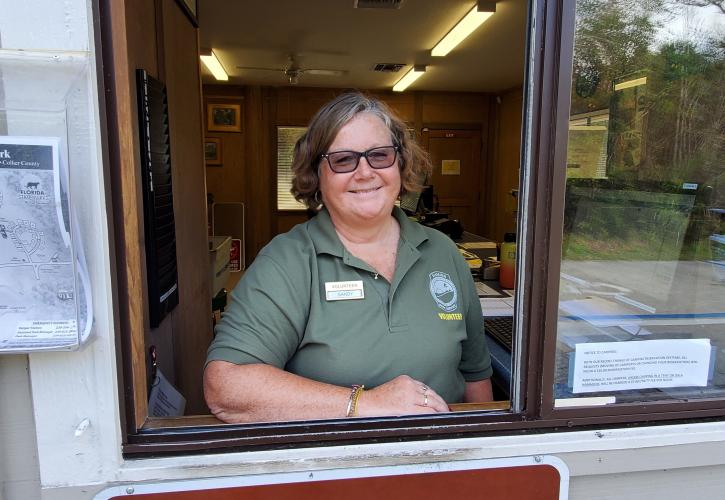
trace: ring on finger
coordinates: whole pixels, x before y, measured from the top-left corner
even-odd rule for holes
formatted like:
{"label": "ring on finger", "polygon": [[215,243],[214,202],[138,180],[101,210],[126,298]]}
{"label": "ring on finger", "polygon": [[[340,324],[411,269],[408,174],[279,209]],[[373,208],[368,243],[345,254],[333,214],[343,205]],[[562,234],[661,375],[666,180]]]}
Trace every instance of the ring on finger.
{"label": "ring on finger", "polygon": [[425,394],[429,389],[429,387],[427,385],[423,384],[422,387],[423,393]]}
{"label": "ring on finger", "polygon": [[424,396],[424,402],[423,406],[428,406],[428,395],[426,394],[422,395]]}

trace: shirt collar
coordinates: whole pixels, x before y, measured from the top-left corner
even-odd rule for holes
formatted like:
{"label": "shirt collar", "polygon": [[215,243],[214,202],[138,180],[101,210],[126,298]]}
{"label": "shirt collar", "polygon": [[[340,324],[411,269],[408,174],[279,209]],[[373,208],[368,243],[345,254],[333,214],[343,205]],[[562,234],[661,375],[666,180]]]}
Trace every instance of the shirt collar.
{"label": "shirt collar", "polygon": [[[308,230],[314,243],[317,254],[325,253],[340,257],[344,257],[344,246],[338,237],[327,209],[323,208],[313,219],[308,222]],[[424,229],[417,223],[410,220],[400,208],[396,206],[393,210],[393,215],[399,223],[400,229],[400,238],[416,249],[420,244],[428,239]]]}

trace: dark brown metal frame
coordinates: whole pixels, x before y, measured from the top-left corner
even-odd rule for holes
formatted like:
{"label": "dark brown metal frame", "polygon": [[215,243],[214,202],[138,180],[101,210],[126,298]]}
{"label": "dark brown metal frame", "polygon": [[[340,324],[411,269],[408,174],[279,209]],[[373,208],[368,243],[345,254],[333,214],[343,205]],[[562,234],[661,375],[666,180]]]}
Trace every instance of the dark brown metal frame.
{"label": "dark brown metal frame", "polygon": [[537,358],[529,357],[530,376],[527,388],[528,401],[536,401],[536,414],[540,417],[543,409],[553,405],[553,385],[557,330],[558,304],[566,172],[565,167],[571,82],[571,63],[573,59],[575,0],[562,0],[556,3],[560,10],[546,9],[547,27],[554,23],[548,22],[548,16],[555,16],[554,30],[547,29],[543,35],[546,55],[542,58],[540,80],[534,83],[539,85],[541,104],[534,116],[539,119],[532,121],[541,128],[532,131],[531,194],[533,198],[531,205],[536,213],[530,213],[527,234],[533,234],[533,244],[527,253],[530,257],[529,269],[538,271],[539,275],[532,279],[528,296],[533,302],[537,297],[540,303],[531,305],[528,332],[539,332],[537,338],[530,340],[529,345],[536,348]]}
{"label": "dark brown metal frame", "polygon": [[[551,133],[546,144],[550,155],[545,164],[539,163],[536,167],[547,171],[551,184],[542,187],[548,195],[550,219],[544,228],[539,224],[534,231],[549,232],[546,244],[547,255],[541,262],[547,273],[546,279],[537,283],[545,283],[548,298],[543,300],[542,305],[546,310],[540,323],[532,322],[530,326],[535,330],[538,325],[543,325],[543,355],[540,373],[542,384],[540,388],[541,402],[538,418],[544,421],[563,419],[575,426],[579,422],[591,421],[612,422],[644,422],[673,418],[677,415],[695,412],[699,415],[725,415],[725,399],[699,399],[695,401],[668,401],[624,403],[599,407],[555,408],[553,390],[557,336],[558,296],[561,265],[561,251],[563,227],[564,202],[566,186],[566,160],[568,141],[568,123],[570,107],[575,24],[575,0],[561,0],[562,4],[558,55],[555,60],[556,72],[555,79],[558,83],[551,93],[553,99],[549,108]],[[538,293],[532,292],[531,297],[542,297]]]}
{"label": "dark brown metal frame", "polygon": [[722,420],[723,410],[692,409],[665,413],[638,413],[601,417],[582,417],[530,420],[517,415],[474,414],[469,416],[445,414],[428,418],[410,418],[366,419],[359,421],[314,421],[240,425],[176,426],[143,431],[129,437],[128,443],[122,449],[125,457],[158,456],[201,453],[248,451],[310,447],[340,446],[352,444],[471,438],[491,436],[564,432],[595,428],[600,429],[646,425],[700,422]]}
{"label": "dark brown metal frame", "polygon": [[[725,413],[725,400],[619,405],[600,408],[553,409],[553,383],[565,182],[565,165],[574,28],[574,0],[532,0],[529,18],[537,19],[535,27],[527,30],[529,52],[524,105],[522,157],[531,166],[522,178],[521,193],[528,192],[527,210],[518,230],[527,236],[519,249],[520,261],[527,274],[519,280],[523,300],[517,307],[521,312],[521,329],[528,334],[523,347],[521,382],[524,389],[521,413],[466,412],[412,417],[270,423],[239,425],[193,425],[182,419],[167,426],[145,426],[136,432],[134,391],[123,374],[126,411],[122,424],[126,430],[123,451],[127,456],[154,455],[304,446],[330,446],[350,443],[472,437],[484,435],[548,432],[593,426],[612,426],[695,419],[721,418]],[[109,64],[114,49],[108,34],[111,24],[107,16],[107,0],[93,0],[100,6],[101,46],[104,61]],[[130,371],[128,340],[131,334],[124,300],[119,300],[120,342],[123,346],[125,374]],[[108,138],[112,185],[121,165],[114,159],[118,132],[114,120],[108,119]],[[110,117],[115,115],[113,66],[104,66],[106,106]],[[122,214],[114,210],[117,238],[122,237]],[[118,297],[124,297],[124,284],[118,282]],[[112,199],[123,195],[114,189]],[[122,254],[116,265],[123,266]]]}

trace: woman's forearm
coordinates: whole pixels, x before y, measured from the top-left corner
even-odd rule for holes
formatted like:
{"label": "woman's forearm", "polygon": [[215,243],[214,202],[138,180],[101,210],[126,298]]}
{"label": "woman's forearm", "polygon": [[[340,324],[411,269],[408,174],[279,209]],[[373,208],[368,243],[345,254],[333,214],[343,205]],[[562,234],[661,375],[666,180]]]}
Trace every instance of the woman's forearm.
{"label": "woman's forearm", "polygon": [[225,361],[211,361],[204,372],[204,391],[207,404],[214,415],[222,421],[230,423],[290,420],[317,419],[345,417],[351,389],[314,381],[265,364],[236,365]]}
{"label": "woman's forearm", "polygon": [[466,382],[464,393],[464,402],[469,403],[493,401],[492,387],[490,379],[484,379],[484,380],[472,382]]}
{"label": "woman's forearm", "polygon": [[[332,385],[311,380],[265,364],[236,365],[225,361],[212,361],[207,366],[204,375],[204,392],[207,403],[212,413],[221,420],[228,423],[339,418],[346,417],[351,395],[351,388]],[[359,397],[356,416],[377,416],[434,413],[448,411],[448,406],[435,391],[424,384],[406,375],[401,375],[375,388],[367,388]]]}

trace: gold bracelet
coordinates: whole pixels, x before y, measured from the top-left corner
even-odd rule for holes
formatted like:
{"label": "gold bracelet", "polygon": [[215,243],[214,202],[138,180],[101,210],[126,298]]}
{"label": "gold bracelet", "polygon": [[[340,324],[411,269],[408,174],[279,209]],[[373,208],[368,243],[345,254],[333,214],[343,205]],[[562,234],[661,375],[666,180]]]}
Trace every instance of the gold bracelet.
{"label": "gold bracelet", "polygon": [[353,398],[352,408],[352,412],[351,416],[356,416],[357,414],[357,407],[358,401],[360,397],[364,390],[364,385],[360,385],[357,389]]}
{"label": "gold bracelet", "polygon": [[355,384],[351,386],[351,391],[347,407],[346,416],[351,417],[356,416],[357,410],[357,403],[360,396],[364,389],[364,384],[359,385]]}

